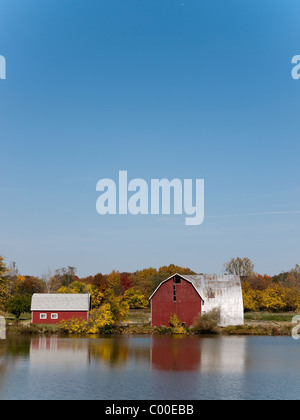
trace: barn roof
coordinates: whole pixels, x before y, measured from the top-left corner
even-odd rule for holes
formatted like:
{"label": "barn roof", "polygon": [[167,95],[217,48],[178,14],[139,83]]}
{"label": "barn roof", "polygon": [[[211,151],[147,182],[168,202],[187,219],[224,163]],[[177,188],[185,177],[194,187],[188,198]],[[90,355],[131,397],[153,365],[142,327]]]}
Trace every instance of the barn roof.
{"label": "barn roof", "polygon": [[180,276],[192,283],[203,299],[205,301],[212,298],[212,295],[221,294],[226,294],[230,289],[231,293],[235,289],[239,294],[241,289],[240,277],[233,275],[212,275],[205,274],[201,275],[188,275]]}
{"label": "barn roof", "polygon": [[230,289],[236,289],[239,293],[241,288],[240,277],[233,275],[210,275],[206,274],[188,275],[183,275],[176,273],[171,276],[162,282],[158,286],[149,298],[150,301],[162,284],[166,282],[175,276],[179,276],[184,279],[191,283],[204,302],[207,299],[211,298],[212,294],[217,292],[221,293],[226,291]]}
{"label": "barn roof", "polygon": [[90,294],[57,294],[37,293],[33,294],[31,304],[31,310],[34,311],[89,311],[90,307]]}

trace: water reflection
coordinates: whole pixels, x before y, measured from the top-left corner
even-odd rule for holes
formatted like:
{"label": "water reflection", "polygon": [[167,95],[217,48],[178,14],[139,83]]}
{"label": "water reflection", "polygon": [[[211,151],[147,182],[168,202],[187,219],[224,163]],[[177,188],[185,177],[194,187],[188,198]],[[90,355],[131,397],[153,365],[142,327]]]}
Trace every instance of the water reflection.
{"label": "water reflection", "polygon": [[101,338],[73,338],[39,337],[31,339],[30,348],[30,360],[31,366],[78,366],[84,366],[94,362],[111,367],[126,368],[129,363],[142,363],[149,366],[154,370],[169,371],[180,371],[225,372],[243,372],[245,368],[246,356],[246,339],[242,337],[228,337],[210,338],[178,336],[154,336],[145,338],[123,337]]}
{"label": "water reflection", "polygon": [[247,339],[246,337],[219,337],[216,339],[201,339],[201,347],[202,351],[201,356],[201,371],[211,373],[243,373],[249,365],[247,358],[247,349],[246,345]]}
{"label": "water reflection", "polygon": [[271,399],[299,399],[299,379],[300,375],[299,352],[299,342],[289,337],[249,337],[157,336],[134,336],[71,338],[47,337],[9,336],[4,340],[0,340],[0,399],[114,399],[117,395],[118,399],[206,399],[211,398],[232,399]]}
{"label": "water reflection", "polygon": [[87,365],[89,360],[89,347],[88,340],[82,339],[64,339],[56,337],[37,337],[31,339],[30,354],[30,367],[36,367],[41,366],[44,368],[58,368],[75,366],[75,367]]}
{"label": "water reflection", "polygon": [[126,366],[130,360],[132,361],[143,360],[149,363],[150,357],[150,351],[148,342],[143,346],[137,345],[134,339],[114,337],[110,338],[68,338],[46,337],[32,338],[30,349],[30,360],[31,366],[42,365],[62,366],[73,365],[78,367],[90,364],[92,362],[98,362],[104,365],[121,368]]}
{"label": "water reflection", "polygon": [[201,363],[201,346],[197,337],[186,337],[174,336],[173,338],[167,337],[153,337],[151,349],[151,365],[153,369],[168,371],[192,371],[199,370]]}

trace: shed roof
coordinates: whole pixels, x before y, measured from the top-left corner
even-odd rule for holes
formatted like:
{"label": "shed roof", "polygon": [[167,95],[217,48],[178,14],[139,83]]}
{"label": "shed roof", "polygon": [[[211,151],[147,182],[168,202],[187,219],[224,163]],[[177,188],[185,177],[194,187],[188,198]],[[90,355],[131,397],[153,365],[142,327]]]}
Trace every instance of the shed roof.
{"label": "shed roof", "polygon": [[90,294],[57,294],[37,293],[33,294],[31,304],[31,310],[34,311],[89,311],[90,307]]}

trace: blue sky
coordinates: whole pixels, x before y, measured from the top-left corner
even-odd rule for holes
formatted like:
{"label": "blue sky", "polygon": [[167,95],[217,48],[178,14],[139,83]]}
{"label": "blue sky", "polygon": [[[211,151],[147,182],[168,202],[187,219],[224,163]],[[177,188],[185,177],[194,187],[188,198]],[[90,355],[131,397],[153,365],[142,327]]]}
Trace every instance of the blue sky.
{"label": "blue sky", "polygon": [[[8,262],[15,261],[23,274],[40,275],[50,270],[69,265],[77,267],[80,276],[115,270],[132,271],[150,266],[156,267],[172,263],[189,267],[198,272],[221,273],[223,264],[232,257],[247,256],[254,262],[256,271],[270,275],[292,268],[299,260],[300,208],[299,163],[299,118],[300,82],[291,78],[291,58],[300,52],[299,1],[267,1],[133,0],[44,0],[2,0],[0,4],[0,52],[7,60],[7,80],[0,80],[0,252]],[[117,179],[119,170],[128,170],[128,178],[182,178],[205,178],[205,222],[199,226],[185,226],[183,216],[99,216],[96,211],[96,182],[103,177]]]}

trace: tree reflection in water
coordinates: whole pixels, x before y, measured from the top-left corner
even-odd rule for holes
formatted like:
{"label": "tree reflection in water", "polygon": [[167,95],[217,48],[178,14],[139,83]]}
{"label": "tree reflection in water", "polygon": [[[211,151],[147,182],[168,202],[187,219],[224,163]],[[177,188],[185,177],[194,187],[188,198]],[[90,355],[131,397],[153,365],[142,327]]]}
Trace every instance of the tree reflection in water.
{"label": "tree reflection in water", "polygon": [[46,337],[33,338],[31,342],[30,355],[30,360],[32,364],[38,363],[42,364],[47,361],[47,364],[58,365],[62,363],[81,365],[89,364],[91,361],[100,362],[111,367],[125,367],[129,362],[136,363],[141,363],[146,366],[150,366],[154,369],[168,371],[191,371],[200,369],[201,357],[201,348],[200,341],[197,337],[175,336],[154,336],[152,337],[138,337],[83,338],[68,338]]}

